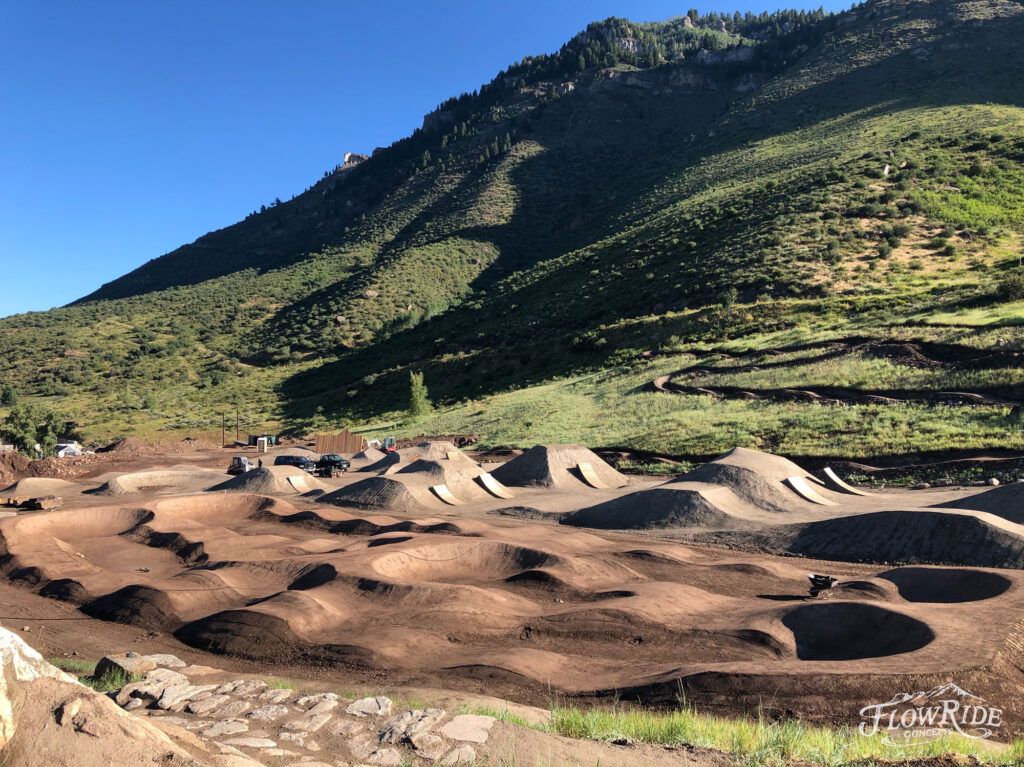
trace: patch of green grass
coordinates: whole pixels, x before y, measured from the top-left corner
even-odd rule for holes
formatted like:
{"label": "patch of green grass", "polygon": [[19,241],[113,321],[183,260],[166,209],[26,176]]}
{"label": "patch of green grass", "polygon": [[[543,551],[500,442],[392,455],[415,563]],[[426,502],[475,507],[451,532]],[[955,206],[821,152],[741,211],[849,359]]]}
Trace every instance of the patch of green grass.
{"label": "patch of green grass", "polygon": [[47,658],[47,662],[68,673],[79,675],[91,675],[94,671],[97,663],[73,658],[55,657]]}
{"label": "patch of green grass", "polygon": [[274,689],[282,689],[299,690],[298,684],[292,680],[283,678],[271,678],[266,680],[269,688]]}
{"label": "patch of green grass", "polygon": [[107,692],[119,689],[128,684],[140,681],[142,676],[138,674],[127,674],[119,670],[110,670],[101,677],[97,678],[93,676],[80,676],[78,682],[98,692]]}
{"label": "patch of green grass", "polygon": [[486,706],[464,704],[459,707],[458,714],[472,714],[486,716],[518,726],[532,728],[536,728],[536,726],[523,717],[512,713],[507,709],[502,709]]}
{"label": "patch of green grass", "polygon": [[829,767],[870,763],[874,760],[898,760],[923,758],[947,754],[980,754],[985,762],[996,765],[1019,765],[1024,748],[1024,741],[1018,740],[1006,748],[957,735],[950,735],[916,746],[899,746],[887,744],[879,736],[865,737],[852,728],[828,728],[809,725],[795,720],[775,722],[764,719],[732,719],[697,713],[686,708],[666,713],[640,710],[605,710],[555,706],[551,712],[551,722],[542,729],[567,737],[609,741],[622,738],[665,746],[693,745],[715,749],[735,755],[740,766],[785,765],[795,760],[804,760]]}

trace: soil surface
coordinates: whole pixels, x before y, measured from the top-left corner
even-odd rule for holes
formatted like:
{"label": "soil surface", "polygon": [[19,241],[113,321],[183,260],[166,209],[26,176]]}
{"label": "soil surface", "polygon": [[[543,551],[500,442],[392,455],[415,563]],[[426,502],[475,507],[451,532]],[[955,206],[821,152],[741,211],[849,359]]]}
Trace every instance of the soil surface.
{"label": "soil surface", "polygon": [[[538,717],[554,697],[569,701],[676,706],[680,695],[702,710],[733,715],[757,714],[856,725],[860,708],[909,690],[924,690],[951,682],[1004,709],[1003,736],[1024,732],[1024,591],[1019,559],[1024,543],[1015,494],[970,500],[989,488],[949,488],[854,495],[832,488],[783,458],[738,450],[673,482],[625,478],[574,446],[549,446],[543,455],[517,456],[499,473],[513,499],[494,497],[479,480],[483,467],[440,446],[413,448],[398,471],[352,472],[307,491],[302,483],[275,484],[276,494],[202,490],[223,483],[231,450],[133,457],[120,464],[103,463],[62,490],[62,510],[25,512],[0,520],[4,580],[0,582],[0,619],[45,654],[90,659],[120,651],[170,652],[193,664],[300,679],[305,687],[430,696],[431,702],[511,700]],[[814,598],[807,592],[809,571],[837,578],[837,585]],[[401,508],[407,496],[360,489],[384,478],[406,490],[416,507]],[[446,503],[431,483],[444,482],[458,503]],[[164,484],[148,484],[155,471],[173,474]],[[600,489],[584,481],[590,475],[606,479]],[[120,488],[117,495],[93,493],[104,486]],[[337,501],[357,496],[362,507]]]}

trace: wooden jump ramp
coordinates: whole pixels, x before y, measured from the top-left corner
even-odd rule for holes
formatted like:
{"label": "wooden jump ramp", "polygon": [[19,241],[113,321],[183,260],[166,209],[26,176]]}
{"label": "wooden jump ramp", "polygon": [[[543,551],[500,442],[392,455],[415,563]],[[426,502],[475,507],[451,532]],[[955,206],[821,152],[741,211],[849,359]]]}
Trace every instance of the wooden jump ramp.
{"label": "wooden jump ramp", "polygon": [[593,466],[590,462],[578,462],[577,469],[584,482],[592,487],[599,489],[606,489],[607,485],[598,478]]}
{"label": "wooden jump ramp", "polygon": [[497,498],[508,499],[514,498],[514,494],[505,486],[499,482],[489,472],[484,472],[476,478],[485,490]]}
{"label": "wooden jump ramp", "polygon": [[784,480],[786,484],[805,500],[821,505],[828,506],[837,506],[837,503],[826,498],[813,489],[806,478],[802,476],[791,476]]}
{"label": "wooden jump ramp", "polygon": [[456,498],[445,484],[431,486],[431,490],[440,500],[449,505],[460,505],[463,503]]}
{"label": "wooden jump ramp", "polygon": [[826,484],[834,490],[845,493],[861,496],[867,496],[867,493],[850,485],[841,479],[830,467],[826,467],[823,471],[826,478]]}

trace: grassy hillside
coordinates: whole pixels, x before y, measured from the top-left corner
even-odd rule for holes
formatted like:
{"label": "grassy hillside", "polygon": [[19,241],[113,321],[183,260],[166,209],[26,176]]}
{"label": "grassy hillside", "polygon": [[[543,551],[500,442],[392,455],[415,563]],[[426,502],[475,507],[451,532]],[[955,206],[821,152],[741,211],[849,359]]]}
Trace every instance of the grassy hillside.
{"label": "grassy hillside", "polygon": [[[264,429],[386,424],[402,419],[410,370],[422,371],[439,411],[424,423],[401,425],[402,433],[479,432],[487,444],[575,441],[700,457],[739,443],[801,455],[865,456],[956,448],[1022,447],[1018,412],[1003,400],[1024,399],[1017,349],[1023,348],[1024,271],[1019,271],[1024,231],[1024,74],[1017,52],[1024,6],[1007,0],[868,3],[840,16],[705,17],[646,26],[613,20],[593,25],[553,56],[524,59],[482,89],[442,104],[411,137],[361,163],[329,173],[306,193],[154,261],[68,308],[0,320],[0,378],[76,418],[90,435],[176,433],[220,426],[220,413],[239,407],[245,420]],[[778,390],[843,386],[847,391],[822,403],[781,395]],[[930,344],[927,360],[889,355],[884,339]],[[650,381],[665,375],[678,387],[714,393],[651,391]],[[937,395],[950,389],[988,397],[974,400]],[[856,393],[884,392],[889,400],[856,401]]]}

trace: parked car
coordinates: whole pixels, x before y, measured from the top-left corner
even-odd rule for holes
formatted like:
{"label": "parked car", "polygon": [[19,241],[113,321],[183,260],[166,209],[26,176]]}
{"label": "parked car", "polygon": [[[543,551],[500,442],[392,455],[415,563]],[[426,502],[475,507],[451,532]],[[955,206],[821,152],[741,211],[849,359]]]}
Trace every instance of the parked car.
{"label": "parked car", "polygon": [[283,455],[275,457],[274,465],[289,465],[294,466],[312,474],[316,467],[316,463],[311,459],[305,456]]}
{"label": "parked car", "polygon": [[350,466],[350,461],[337,454],[324,454],[316,463],[315,475],[323,477],[331,477],[336,476],[348,470]]}
{"label": "parked car", "polygon": [[227,470],[227,474],[238,475],[257,468],[257,463],[246,456],[234,456]]}

